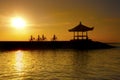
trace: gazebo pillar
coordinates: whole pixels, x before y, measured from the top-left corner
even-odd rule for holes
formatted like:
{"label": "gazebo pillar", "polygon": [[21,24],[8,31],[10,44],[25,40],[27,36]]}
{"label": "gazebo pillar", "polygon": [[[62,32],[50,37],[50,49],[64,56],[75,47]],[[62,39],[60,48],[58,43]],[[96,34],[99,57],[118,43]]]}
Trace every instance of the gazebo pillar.
{"label": "gazebo pillar", "polygon": [[82,41],[83,39],[83,30],[82,32]]}
{"label": "gazebo pillar", "polygon": [[75,40],[75,32],[73,32],[73,40]]}
{"label": "gazebo pillar", "polygon": [[86,39],[88,39],[88,32],[86,30]]}
{"label": "gazebo pillar", "polygon": [[77,30],[77,41],[79,38],[79,32]]}

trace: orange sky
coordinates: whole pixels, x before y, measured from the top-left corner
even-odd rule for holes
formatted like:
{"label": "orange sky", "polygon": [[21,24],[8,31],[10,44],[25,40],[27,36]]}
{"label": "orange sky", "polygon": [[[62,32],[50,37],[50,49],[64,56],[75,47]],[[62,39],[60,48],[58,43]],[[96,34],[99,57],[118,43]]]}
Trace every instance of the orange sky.
{"label": "orange sky", "polygon": [[[0,35],[1,35],[0,39],[1,41],[6,40],[4,41],[15,40],[25,40],[25,41],[29,39],[30,35],[37,37],[38,33],[40,35],[44,34],[47,38],[47,40],[50,40],[53,35],[56,34],[58,38],[58,40],[69,40],[71,39],[73,34],[68,32],[68,29],[72,28],[77,25],[78,25],[81,20],[85,26],[95,27],[94,31],[90,32],[89,33],[89,37],[96,41],[111,42],[120,42],[119,32],[120,30],[120,13],[119,6],[120,0],[75,0],[30,0],[0,0]],[[10,24],[10,19],[15,16],[19,16],[25,19],[28,25],[25,29],[17,29],[13,28]]]}

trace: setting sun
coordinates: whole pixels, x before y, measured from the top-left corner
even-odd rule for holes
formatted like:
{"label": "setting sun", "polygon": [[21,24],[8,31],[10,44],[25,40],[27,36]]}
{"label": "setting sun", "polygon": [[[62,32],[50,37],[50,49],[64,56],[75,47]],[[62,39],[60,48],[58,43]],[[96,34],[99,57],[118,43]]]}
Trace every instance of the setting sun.
{"label": "setting sun", "polygon": [[24,28],[26,25],[26,23],[24,19],[20,17],[14,17],[16,18],[12,18],[11,23],[13,27],[17,28],[21,29],[19,28]]}

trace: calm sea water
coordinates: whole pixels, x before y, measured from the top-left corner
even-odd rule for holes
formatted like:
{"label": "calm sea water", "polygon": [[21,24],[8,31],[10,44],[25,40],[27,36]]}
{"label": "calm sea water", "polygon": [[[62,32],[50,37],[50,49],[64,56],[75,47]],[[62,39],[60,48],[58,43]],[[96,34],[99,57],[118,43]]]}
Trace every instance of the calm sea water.
{"label": "calm sea water", "polygon": [[72,50],[57,49],[59,50],[38,50],[30,51],[32,50],[25,51],[21,50],[11,51],[1,51],[0,54],[0,80],[120,80],[120,46],[116,47],[118,48],[107,49],[95,50],[84,51]]}

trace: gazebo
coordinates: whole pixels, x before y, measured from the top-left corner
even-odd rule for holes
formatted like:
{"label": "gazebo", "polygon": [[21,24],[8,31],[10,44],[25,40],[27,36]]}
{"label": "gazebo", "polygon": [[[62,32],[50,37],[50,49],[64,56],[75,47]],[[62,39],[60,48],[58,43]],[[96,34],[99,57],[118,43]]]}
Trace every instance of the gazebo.
{"label": "gazebo", "polygon": [[[84,40],[83,39],[87,40],[88,38],[88,31],[91,31],[95,28],[93,27],[88,27],[84,25],[80,22],[80,24],[75,27],[71,29],[69,29],[69,32],[73,32],[73,40],[82,40],[80,39]],[[81,32],[81,35],[78,33]]]}

